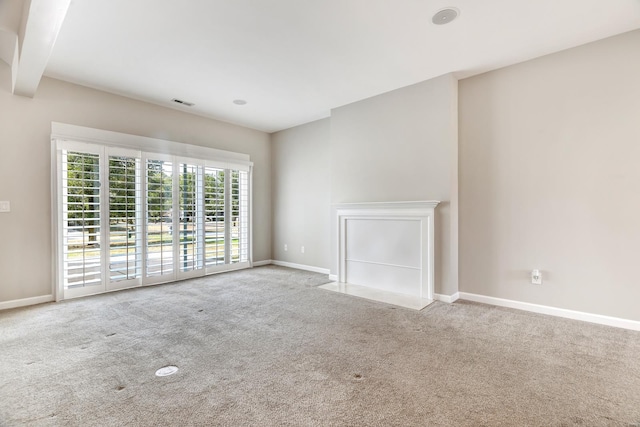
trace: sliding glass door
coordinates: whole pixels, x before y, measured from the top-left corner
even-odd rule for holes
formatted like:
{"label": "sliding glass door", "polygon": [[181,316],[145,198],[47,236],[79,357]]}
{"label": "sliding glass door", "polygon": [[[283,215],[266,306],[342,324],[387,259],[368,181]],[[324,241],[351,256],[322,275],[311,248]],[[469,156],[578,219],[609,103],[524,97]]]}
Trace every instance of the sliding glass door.
{"label": "sliding glass door", "polygon": [[58,231],[57,235],[59,280],[63,297],[67,298],[138,286],[172,281],[232,269],[250,266],[249,170],[234,169],[220,163],[97,145],[64,141],[59,143],[57,166],[58,186]]}

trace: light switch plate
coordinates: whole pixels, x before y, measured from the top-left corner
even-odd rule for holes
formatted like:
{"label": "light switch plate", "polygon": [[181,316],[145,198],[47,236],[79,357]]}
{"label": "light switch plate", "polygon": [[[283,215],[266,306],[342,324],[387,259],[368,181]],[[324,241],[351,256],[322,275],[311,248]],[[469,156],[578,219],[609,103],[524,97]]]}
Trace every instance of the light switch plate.
{"label": "light switch plate", "polygon": [[11,211],[10,202],[8,201],[0,201],[0,212],[9,212]]}

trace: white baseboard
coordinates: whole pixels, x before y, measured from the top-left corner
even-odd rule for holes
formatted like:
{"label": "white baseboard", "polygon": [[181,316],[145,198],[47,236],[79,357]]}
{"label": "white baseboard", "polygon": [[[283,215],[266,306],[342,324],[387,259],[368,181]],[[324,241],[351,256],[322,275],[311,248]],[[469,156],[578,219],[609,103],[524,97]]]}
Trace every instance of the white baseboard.
{"label": "white baseboard", "polygon": [[263,260],[261,261],[257,261],[252,263],[253,268],[254,267],[258,267],[261,266],[268,265],[272,264],[272,260]]}
{"label": "white baseboard", "polygon": [[329,274],[329,280],[334,281],[336,281],[337,283],[338,278],[336,274]]}
{"label": "white baseboard", "polygon": [[318,267],[299,264],[281,261],[275,260],[271,260],[271,264],[275,265],[303,270],[324,274],[329,274],[329,269],[322,268]]}
{"label": "white baseboard", "polygon": [[463,292],[459,292],[460,299],[504,307],[512,308],[527,311],[582,321],[632,330],[640,331],[640,321],[619,318],[553,307],[487,296]]}
{"label": "white baseboard", "polygon": [[457,292],[451,295],[438,294],[436,292],[434,295],[434,300],[435,300],[447,303],[452,303],[459,299],[460,295],[459,292]]}
{"label": "white baseboard", "polygon": [[41,296],[1,302],[0,303],[0,310],[10,309],[49,302],[53,302],[55,299],[53,295],[45,295]]}

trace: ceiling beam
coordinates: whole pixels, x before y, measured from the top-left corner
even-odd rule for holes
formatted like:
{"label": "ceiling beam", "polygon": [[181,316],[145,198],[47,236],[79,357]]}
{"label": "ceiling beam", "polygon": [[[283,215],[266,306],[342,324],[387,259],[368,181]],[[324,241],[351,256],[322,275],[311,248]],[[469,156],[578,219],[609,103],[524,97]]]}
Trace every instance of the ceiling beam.
{"label": "ceiling beam", "polygon": [[16,73],[13,78],[13,94],[30,97],[34,96],[45,69],[70,4],[71,0],[25,0],[20,26],[18,30],[19,54]]}
{"label": "ceiling beam", "polygon": [[12,89],[15,85],[18,69],[18,36],[13,32],[0,28],[0,59],[6,62],[11,67]]}
{"label": "ceiling beam", "polygon": [[7,63],[11,68],[12,83],[11,87],[13,88],[17,71],[19,53],[18,46],[18,31],[23,8],[23,0],[0,0],[0,59]]}

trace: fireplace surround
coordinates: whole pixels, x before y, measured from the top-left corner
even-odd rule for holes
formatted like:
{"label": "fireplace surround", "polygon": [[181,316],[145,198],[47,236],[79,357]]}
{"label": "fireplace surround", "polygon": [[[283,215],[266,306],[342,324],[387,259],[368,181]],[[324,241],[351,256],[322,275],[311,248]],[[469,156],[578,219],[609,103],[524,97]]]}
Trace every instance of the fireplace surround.
{"label": "fireplace surround", "polygon": [[337,246],[334,250],[337,268],[337,283],[327,285],[323,288],[420,309],[434,300],[434,214],[438,201],[347,203],[334,205],[336,218]]}

